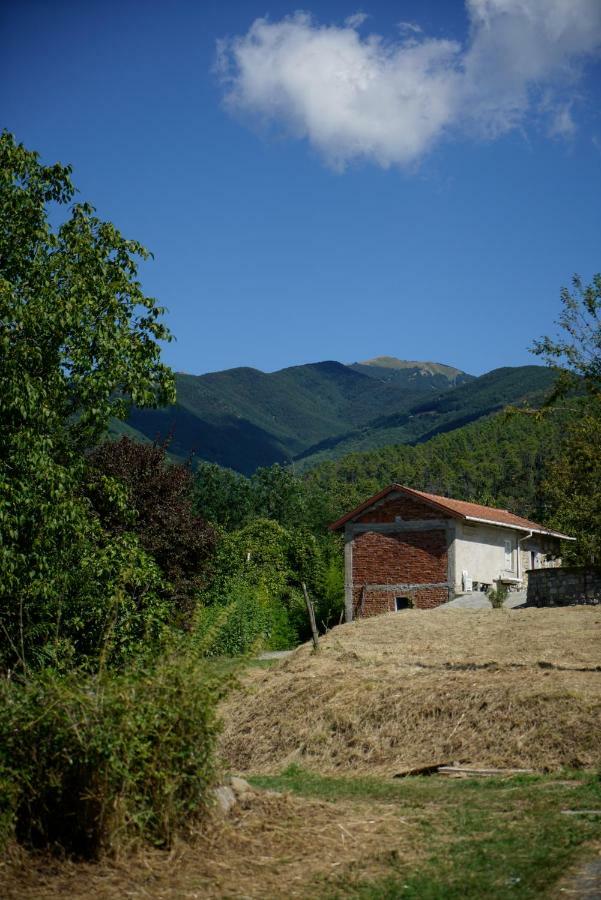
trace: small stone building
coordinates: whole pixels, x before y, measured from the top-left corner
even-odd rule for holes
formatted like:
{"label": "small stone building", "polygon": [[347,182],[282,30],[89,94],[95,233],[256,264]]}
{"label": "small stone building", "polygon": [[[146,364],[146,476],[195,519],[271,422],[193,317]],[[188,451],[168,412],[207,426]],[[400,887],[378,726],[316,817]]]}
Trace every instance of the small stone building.
{"label": "small stone building", "polygon": [[345,616],[347,622],[358,616],[366,616],[413,607],[433,608],[460,594],[484,589],[499,581],[511,587],[520,587],[527,583],[527,570],[560,565],[560,541],[574,539],[504,510],[435,495],[393,483],[330,525],[331,530],[345,530]]}

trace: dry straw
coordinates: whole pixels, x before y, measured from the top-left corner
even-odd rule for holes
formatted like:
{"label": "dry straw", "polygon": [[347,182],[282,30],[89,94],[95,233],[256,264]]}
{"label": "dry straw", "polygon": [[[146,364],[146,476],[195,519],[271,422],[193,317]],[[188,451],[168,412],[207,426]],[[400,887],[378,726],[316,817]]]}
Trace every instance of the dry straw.
{"label": "dry straw", "polygon": [[601,611],[591,607],[569,609],[481,611],[443,609],[429,612],[411,611],[383,616],[336,628],[321,642],[322,652],[315,657],[306,645],[274,669],[249,675],[245,689],[231,697],[223,709],[225,725],[220,747],[229,766],[238,771],[276,772],[293,762],[321,772],[391,773],[416,766],[459,761],[476,765],[554,770],[563,767],[592,767],[601,764]]}
{"label": "dry straw", "polygon": [[169,853],[146,849],[120,860],[103,860],[95,864],[52,860],[47,857],[15,859],[0,870],[0,880],[5,900],[56,900],[67,897],[71,900],[114,900],[127,897],[142,900],[167,900],[223,898],[303,898],[323,896],[323,879],[334,878],[341,872],[358,871],[363,878],[389,874],[390,848],[402,843],[402,864],[412,867],[427,854],[417,823],[423,821],[424,811],[405,811],[401,819],[396,805],[338,801],[336,805],[267,792],[257,792],[251,801],[225,820],[209,823],[188,843],[180,843]]}

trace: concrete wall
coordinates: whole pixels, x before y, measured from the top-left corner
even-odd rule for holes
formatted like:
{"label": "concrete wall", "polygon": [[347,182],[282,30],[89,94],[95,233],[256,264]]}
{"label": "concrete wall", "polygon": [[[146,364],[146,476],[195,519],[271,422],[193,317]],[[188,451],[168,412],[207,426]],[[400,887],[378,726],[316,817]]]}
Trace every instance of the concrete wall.
{"label": "concrete wall", "polygon": [[527,604],[540,607],[553,606],[566,606],[582,604],[589,604],[594,605],[601,604],[601,569],[596,568],[566,567],[556,567],[543,569],[529,570],[528,575],[528,583]]}
{"label": "concrete wall", "polygon": [[[517,549],[517,540],[523,533],[508,529],[476,523],[469,525],[464,522],[458,522],[455,552],[455,591],[462,592],[462,571],[467,571],[469,579],[482,583],[491,584],[500,577],[504,576],[518,578]],[[511,543],[511,562],[507,566],[505,558],[505,540]]]}
{"label": "concrete wall", "polygon": [[[533,535],[525,539],[525,532],[511,529],[475,523],[458,522],[456,527],[455,558],[455,578],[454,583],[456,592],[462,592],[462,571],[467,570],[469,579],[475,582],[490,584],[500,578],[519,579],[526,584],[527,574],[533,563],[536,569],[554,567],[560,564],[560,560],[548,559],[547,554],[559,552],[559,544],[557,540],[541,535]],[[511,562],[505,559],[505,541],[511,543]]]}

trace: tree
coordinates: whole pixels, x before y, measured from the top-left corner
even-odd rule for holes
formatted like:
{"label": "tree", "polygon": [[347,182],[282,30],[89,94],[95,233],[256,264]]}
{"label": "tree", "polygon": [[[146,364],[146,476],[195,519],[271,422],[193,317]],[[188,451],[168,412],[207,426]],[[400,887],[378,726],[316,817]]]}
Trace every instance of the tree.
{"label": "tree", "polygon": [[[205,520],[194,514],[192,506],[192,490],[193,480],[189,467],[169,462],[164,446],[142,444],[125,437],[116,442],[106,441],[88,456],[92,467],[89,492],[95,509],[106,531],[114,535],[133,533],[138,537],[140,544],[155,560],[169,585],[168,595],[174,618],[187,623],[196,605],[199,592],[206,582],[207,572],[216,545],[216,532]],[[126,488],[127,504],[115,505],[107,491],[106,478],[115,479]]]}
{"label": "tree", "polygon": [[531,349],[534,354],[541,356],[549,365],[561,367],[556,387],[550,399],[553,402],[572,388],[579,388],[583,384],[589,394],[598,397],[601,393],[601,273],[595,275],[591,284],[584,287],[581,278],[575,274],[572,280],[572,293],[565,286],[561,291],[562,310],[557,323],[564,334],[554,338],[547,336],[535,341]]}
{"label": "tree", "polygon": [[[83,492],[86,465],[83,452],[104,434],[111,416],[124,417],[131,402],[144,406],[174,400],[172,373],[161,363],[159,342],[171,338],[156,300],[145,296],[137,279],[138,261],[149,255],[139,243],[124,238],[112,224],[100,220],[88,203],[69,205],[75,194],[69,165],[42,166],[37,154],[16,143],[9,133],[0,134],[0,483],[0,626],[3,636],[0,664],[26,666],[33,655],[45,655],[61,645],[61,653],[91,653],[120,628],[130,647],[163,614],[156,590],[160,580],[156,567],[130,535],[108,541]],[[53,228],[53,222],[62,214],[63,222]]]}
{"label": "tree", "polygon": [[564,436],[560,456],[551,466],[543,486],[543,495],[547,505],[552,511],[552,523],[556,528],[577,538],[576,545],[568,544],[564,549],[564,558],[567,563],[601,564],[601,452],[601,399],[591,398],[590,402],[582,404],[582,414],[569,423]]}
{"label": "tree", "polygon": [[245,476],[213,463],[201,462],[197,468],[194,480],[194,507],[197,513],[207,520],[228,530],[236,529],[243,526],[253,511],[252,491],[250,482]]}
{"label": "tree", "polygon": [[574,275],[571,292],[565,287],[561,293],[562,309],[558,323],[563,334],[556,338],[546,336],[534,343],[533,352],[543,357],[549,365],[562,364],[557,384],[546,405],[551,406],[569,391],[586,389],[585,397],[577,400],[575,410],[564,431],[559,456],[551,467],[542,489],[556,526],[577,537],[577,545],[564,548],[567,561],[586,563],[601,560],[601,467],[599,449],[601,442],[601,274],[597,274],[590,285],[584,287],[581,279]]}

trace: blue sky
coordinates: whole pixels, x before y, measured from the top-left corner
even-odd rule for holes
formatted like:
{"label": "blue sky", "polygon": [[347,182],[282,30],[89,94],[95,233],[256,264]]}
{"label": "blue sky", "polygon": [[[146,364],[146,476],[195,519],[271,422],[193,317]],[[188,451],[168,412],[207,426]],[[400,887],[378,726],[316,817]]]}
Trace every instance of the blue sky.
{"label": "blue sky", "polygon": [[363,22],[353,2],[302,4],[314,18],[295,16],[298,4],[280,2],[99,2],[12,0],[0,10],[0,123],[48,161],[71,162],[78,190],[127,235],[143,242],[156,256],[143,270],[143,287],[169,308],[168,323],[178,340],[165,349],[165,360],[179,370],[196,373],[244,365],[268,370],[324,358],[351,362],[383,354],[448,363],[477,374],[498,366],[530,363],[529,342],[550,330],[559,309],[559,290],[577,271],[586,279],[601,268],[601,70],[599,59],[601,7],[596,0],[524,0],[530,19],[525,27],[517,0],[422,0],[362,3]]}

